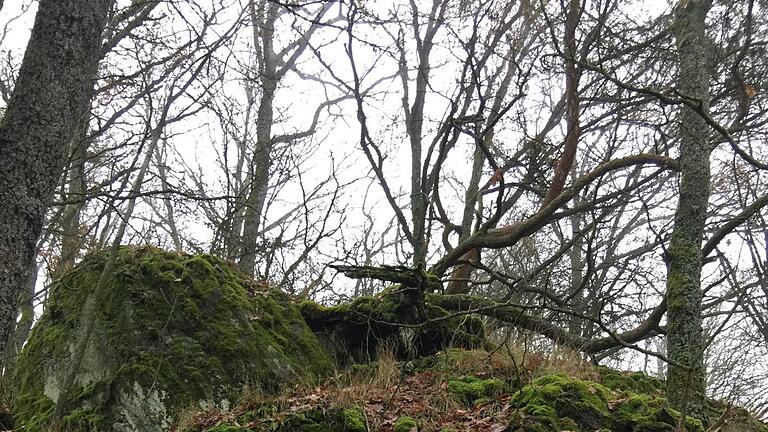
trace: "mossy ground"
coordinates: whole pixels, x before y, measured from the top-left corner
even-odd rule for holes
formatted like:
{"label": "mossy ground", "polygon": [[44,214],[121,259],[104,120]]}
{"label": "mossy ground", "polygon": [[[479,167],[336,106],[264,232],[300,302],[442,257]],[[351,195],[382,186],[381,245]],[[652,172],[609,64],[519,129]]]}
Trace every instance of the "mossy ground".
{"label": "mossy ground", "polygon": [[[581,366],[577,375],[553,372],[551,364],[539,363],[538,370],[512,371],[517,367],[524,367],[525,362],[495,353],[454,349],[412,361],[398,361],[392,353],[370,364],[352,367],[318,387],[300,389],[275,398],[259,399],[236,414],[231,414],[204,428],[190,428],[188,432],[212,432],[229,431],[228,427],[244,427],[243,431],[330,431],[339,425],[340,413],[351,409],[364,419],[365,431],[387,432],[516,431],[541,432],[571,431],[654,432],[673,431],[681,415],[669,407],[657,379],[638,373],[625,373],[601,367]],[[747,416],[751,428],[734,430],[768,432],[768,427]],[[687,432],[701,432],[705,430],[700,422],[689,418],[686,422]],[[748,421],[736,415],[733,421]],[[518,376],[529,377],[519,382]]]}
{"label": "mossy ground", "polygon": [[[82,371],[78,376],[80,388],[64,421],[67,430],[111,430],[113,422],[121,422],[127,394],[138,388],[146,399],[141,404],[161,404],[169,416],[185,407],[207,401],[223,404],[236,401],[246,383],[268,392],[291,382],[311,381],[332,371],[332,360],[306,325],[288,296],[277,291],[259,288],[227,262],[207,255],[193,256],[166,252],[150,247],[123,247],[119,251],[115,273],[109,278],[103,304],[99,304],[97,326],[88,348]],[[20,357],[16,379],[17,389],[14,412],[17,423],[27,431],[43,430],[51,414],[57,383],[64,365],[68,365],[76,334],[82,325],[79,321],[82,305],[94,291],[105,264],[106,253],[88,256],[76,269],[52,286],[47,308]]]}
{"label": "mossy ground", "polygon": [[[261,287],[237,272],[231,264],[213,257],[170,253],[147,247],[120,249],[116,272],[109,280],[83,370],[78,377],[80,387],[63,422],[65,431],[109,431],[128,409],[145,409],[147,405],[161,405],[170,419],[182,409],[195,414],[173,427],[177,432],[353,432],[454,431],[479,430],[548,432],[561,431],[672,431],[680,415],[666,404],[662,381],[639,373],[624,373],[583,363],[573,356],[556,354],[550,359],[538,354],[444,348],[453,346],[478,347],[486,345],[480,320],[467,316],[453,316],[429,304],[419,313],[398,303],[398,286],[378,296],[359,298],[350,304],[327,308],[311,302],[296,304],[287,295]],[[105,262],[105,255],[93,255],[53,286],[46,310],[21,356],[16,378],[17,390],[14,411],[20,431],[43,431],[52,411],[58,370],[69,361],[82,305],[93,293]],[[768,427],[736,409],[731,422],[750,432],[768,432]],[[317,385],[317,376],[327,376],[334,366],[333,357],[340,363],[376,360],[352,366]],[[711,402],[709,418],[718,418],[726,407]],[[702,424],[689,418],[686,422],[688,432],[703,432]],[[139,399],[125,399],[125,393],[137,389]],[[249,388],[248,396],[242,397],[244,387]]]}
{"label": "mossy ground", "polygon": [[[510,428],[514,431],[557,431],[561,430],[584,431],[606,429],[616,432],[647,431],[673,432],[680,418],[680,413],[670,408],[665,399],[657,395],[639,394],[629,390],[612,389],[596,382],[571,377],[565,374],[551,374],[539,378],[524,387],[511,398],[510,403],[517,410],[513,413]],[[697,420],[688,417],[686,421],[686,430],[690,432],[704,432],[703,425]]]}
{"label": "mossy ground", "polygon": [[408,416],[403,416],[398,418],[395,422],[393,426],[394,432],[417,432],[418,428],[418,423],[412,418]]}
{"label": "mossy ground", "polygon": [[480,379],[474,376],[463,376],[456,379],[449,379],[447,383],[449,391],[458,399],[465,404],[469,406],[477,405],[492,400],[501,396],[508,387],[505,382],[497,378]]}

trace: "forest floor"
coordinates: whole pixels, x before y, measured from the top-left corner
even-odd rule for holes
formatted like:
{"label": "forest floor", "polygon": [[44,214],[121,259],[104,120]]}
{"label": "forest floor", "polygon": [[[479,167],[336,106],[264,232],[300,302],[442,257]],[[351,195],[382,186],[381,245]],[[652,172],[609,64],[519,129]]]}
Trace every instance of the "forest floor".
{"label": "forest floor", "polygon": [[[617,431],[676,431],[680,414],[666,406],[661,380],[639,373],[621,372],[602,367],[595,367],[568,353],[513,355],[497,352],[452,350],[438,355],[408,362],[397,361],[385,352],[375,363],[354,366],[319,385],[298,385],[277,396],[265,397],[257,391],[248,392],[240,406],[228,412],[192,410],[187,413],[178,430],[207,432],[290,431],[334,432],[338,431],[419,432],[485,431],[492,432],[586,430]],[[685,430],[702,432],[706,430],[768,432],[768,426],[753,419],[743,410],[735,411],[723,404],[711,401],[713,416],[708,427],[688,417]],[[732,428],[723,427],[730,416]]]}

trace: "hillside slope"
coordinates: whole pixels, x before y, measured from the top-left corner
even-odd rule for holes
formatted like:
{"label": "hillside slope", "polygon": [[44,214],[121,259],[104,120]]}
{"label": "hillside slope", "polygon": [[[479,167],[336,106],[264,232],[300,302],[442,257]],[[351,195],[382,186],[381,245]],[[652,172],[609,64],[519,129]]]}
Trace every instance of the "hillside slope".
{"label": "hillside slope", "polygon": [[[674,432],[681,414],[670,408],[664,396],[662,381],[637,372],[629,373],[583,364],[573,359],[547,360],[535,354],[516,362],[512,356],[482,351],[448,350],[437,355],[408,362],[398,362],[390,354],[371,364],[354,366],[320,386],[294,388],[277,397],[250,394],[234,411],[226,413],[215,410],[190,413],[177,430],[188,432],[249,432],[254,431],[301,432],[425,432],[476,431],[509,432],[599,431],[604,432]],[[726,432],[768,432],[768,426],[752,418],[745,410],[710,400],[711,418],[718,419],[709,426],[689,417],[685,419],[685,430],[691,432],[717,431]]]}

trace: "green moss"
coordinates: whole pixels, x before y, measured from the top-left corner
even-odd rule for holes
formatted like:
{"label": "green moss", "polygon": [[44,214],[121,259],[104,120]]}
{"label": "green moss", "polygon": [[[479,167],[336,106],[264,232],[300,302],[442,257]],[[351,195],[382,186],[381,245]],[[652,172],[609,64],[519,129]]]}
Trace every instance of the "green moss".
{"label": "green moss", "polygon": [[394,432],[415,432],[418,428],[418,424],[413,418],[406,416],[400,416],[395,422],[393,428]]}
{"label": "green moss", "polygon": [[31,391],[16,395],[15,403],[13,408],[13,412],[15,423],[26,428],[31,431],[41,431],[47,429],[48,422],[54,410],[54,403],[49,398],[42,394],[42,389],[38,392]]}
{"label": "green moss", "polygon": [[205,432],[248,432],[248,429],[240,426],[235,425],[223,424],[223,423],[211,428],[205,430]]}
{"label": "green moss", "polygon": [[625,372],[619,371],[602,366],[599,366],[595,368],[600,377],[600,383],[613,390],[622,391],[631,391],[636,393],[651,394],[663,394],[665,385],[663,380],[649,376],[640,372]]}
{"label": "green moss", "polygon": [[[669,408],[665,399],[658,397],[646,395],[631,394],[620,400],[612,415],[610,428],[615,432],[629,432],[633,431],[648,432],[655,432],[674,431],[681,413]],[[704,431],[700,421],[687,417],[686,422],[686,430],[690,432]]]}
{"label": "green moss", "polygon": [[361,410],[357,408],[349,408],[343,409],[337,408],[324,410],[319,408],[297,413],[291,413],[272,428],[277,432],[367,432],[366,422],[363,414]]}
{"label": "green moss", "polygon": [[64,429],[68,431],[81,431],[85,432],[96,431],[100,431],[99,427],[103,424],[103,416],[95,413],[89,409],[76,409],[64,417],[63,420]]}
{"label": "green moss", "polygon": [[599,428],[609,415],[607,401],[610,396],[610,390],[596,383],[575,379],[563,374],[554,374],[538,378],[515,394],[511,400],[512,405],[520,409],[520,416],[529,426],[534,425],[540,430],[565,430],[574,422],[582,428],[592,430]]}
{"label": "green moss", "polygon": [[[562,430],[587,430],[608,429],[614,432],[656,432],[673,431],[681,414],[670,408],[666,400],[657,394],[656,385],[646,387],[654,381],[644,381],[638,376],[613,376],[611,370],[600,370],[601,376],[612,376],[607,382],[625,391],[615,391],[598,383],[576,379],[563,374],[548,375],[534,380],[531,384],[524,387],[511,398],[510,402],[517,410],[512,419],[513,430],[519,428],[544,432],[552,432]],[[700,432],[704,430],[700,421],[687,417],[686,428],[689,432]],[[633,386],[639,389],[650,388],[652,394],[640,394],[624,389]]]}
{"label": "green moss", "polygon": [[505,391],[506,387],[504,382],[496,378],[486,379],[481,379],[471,376],[465,376],[458,379],[448,381],[448,388],[455,397],[467,405],[471,405],[480,400],[488,398],[495,398],[499,396]]}
{"label": "green moss", "polygon": [[[107,281],[107,291],[99,296],[105,301],[99,305],[96,328],[86,355],[79,382],[88,384],[77,391],[78,398],[71,402],[72,414],[87,407],[95,416],[85,419],[77,416],[78,422],[88,421],[100,430],[107,430],[128,411],[124,406],[132,400],[147,400],[139,405],[143,411],[149,406],[161,406],[170,414],[203,400],[235,402],[246,383],[265,391],[277,390],[286,382],[311,381],[332,371],[333,361],[303,320],[298,309],[287,295],[277,291],[257,290],[252,280],[238,272],[232,264],[208,255],[193,256],[167,252],[151,247],[122,247],[119,251],[113,275]],[[42,431],[50,416],[53,403],[50,399],[70,360],[70,349],[80,328],[82,304],[93,295],[107,258],[105,254],[94,254],[85,258],[77,268],[53,285],[47,308],[20,356],[16,379],[18,392],[13,412],[25,431]],[[171,419],[152,419],[157,424]]]}
{"label": "green moss", "polygon": [[363,412],[357,408],[348,408],[341,411],[341,415],[343,419],[343,423],[345,430],[352,432],[367,432],[366,421]]}

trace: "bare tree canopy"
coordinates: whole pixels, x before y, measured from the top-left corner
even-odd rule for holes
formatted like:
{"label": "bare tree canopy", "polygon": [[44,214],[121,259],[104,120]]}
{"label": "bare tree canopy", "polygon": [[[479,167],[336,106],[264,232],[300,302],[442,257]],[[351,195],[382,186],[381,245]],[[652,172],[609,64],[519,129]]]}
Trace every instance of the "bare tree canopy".
{"label": "bare tree canopy", "polygon": [[[332,305],[391,294],[398,283],[403,310],[418,311],[405,325],[429,322],[426,304],[454,317],[480,316],[492,338],[530,338],[543,346],[564,346],[597,363],[640,369],[666,378],[668,398],[675,408],[706,421],[706,396],[728,398],[768,414],[768,323],[768,5],[765,1],[680,0],[675,2],[446,0],[377,2],[297,1],[40,0],[27,45],[21,23],[31,24],[33,2],[0,5],[0,95],[4,103],[0,131],[0,346],[3,380],[12,375],[16,357],[47,303],[49,286],[72,271],[89,252],[106,251],[114,260],[122,244],[150,244],[175,251],[209,254],[232,262],[260,286],[275,286],[294,298]],[[82,309],[83,328],[63,392],[71,392],[104,290]],[[114,263],[102,270],[109,281]]]}

